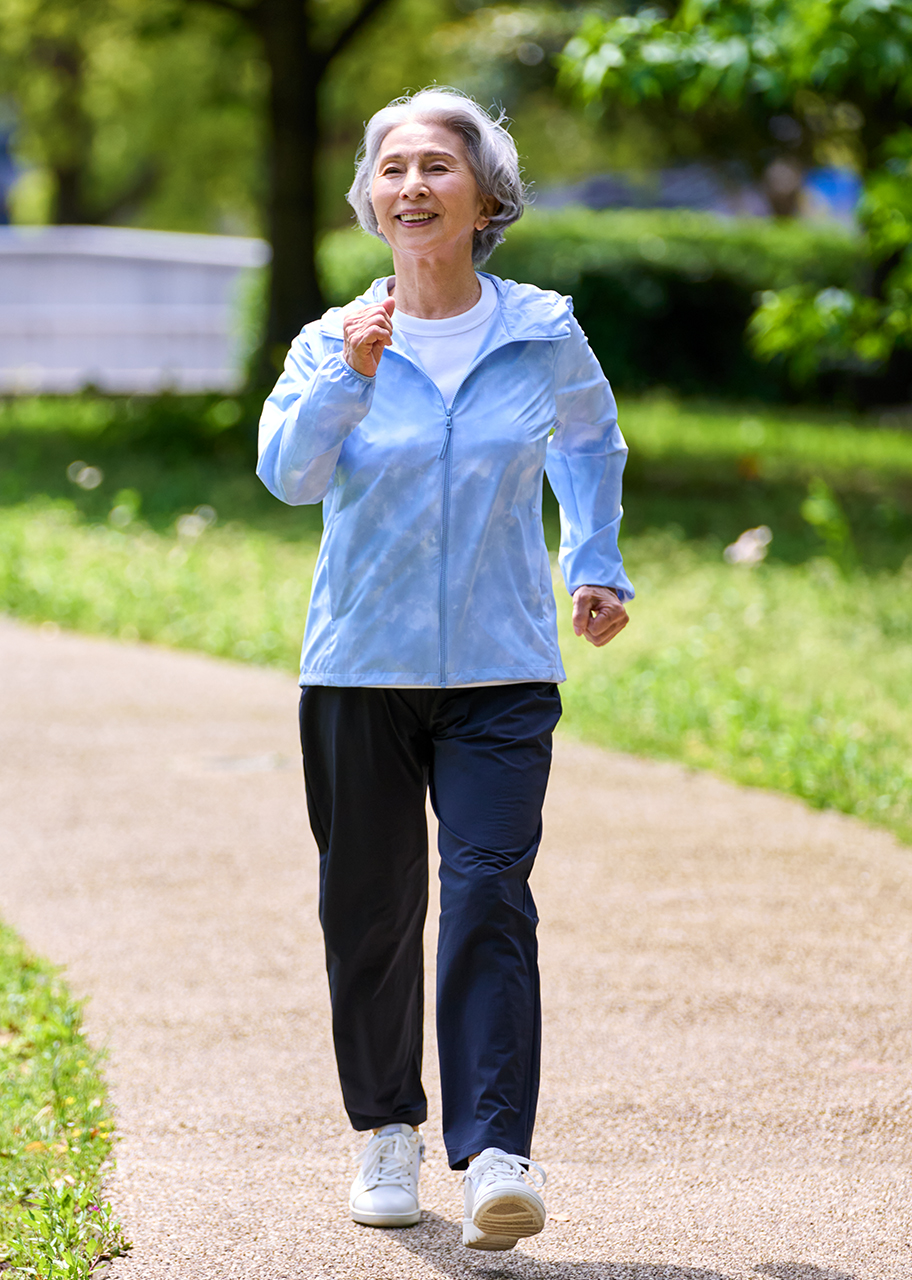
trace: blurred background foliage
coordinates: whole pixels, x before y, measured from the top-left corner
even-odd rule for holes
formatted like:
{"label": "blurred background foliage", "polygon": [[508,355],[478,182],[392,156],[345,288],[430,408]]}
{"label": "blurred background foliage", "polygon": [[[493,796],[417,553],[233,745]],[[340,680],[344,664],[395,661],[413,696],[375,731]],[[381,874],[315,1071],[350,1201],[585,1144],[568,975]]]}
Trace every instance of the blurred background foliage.
{"label": "blurred background foliage", "polygon": [[[863,276],[865,262],[859,242],[838,224],[752,218],[728,219],[690,210],[592,210],[570,207],[529,213],[509,233],[488,264],[493,273],[573,295],[575,313],[616,389],[641,392],[658,386],[680,393],[754,398],[771,402],[841,402],[851,406],[902,401],[908,389],[907,372],[900,360],[888,368],[871,369],[840,365],[796,382],[784,358],[763,359],[744,339],[758,298],[773,290],[797,286],[849,289]],[[326,234],[317,253],[326,299],[339,306],[363,290],[365,282],[393,268],[384,244],[348,229]],[[252,293],[248,303],[255,310],[258,298]]]}
{"label": "blurred background foliage", "polygon": [[912,0],[685,0],[668,8],[646,6],[624,15],[589,14],[562,56],[563,80],[581,99],[609,116],[640,107],[651,116],[664,112],[684,122],[683,146],[689,134],[701,152],[762,166],[780,213],[790,212],[802,166],[814,161],[854,169],[865,179],[860,218],[866,272],[853,289],[797,284],[765,294],[751,327],[755,349],[763,356],[785,355],[799,379],[827,366],[878,368],[898,349],[912,346],[912,238]]}
{"label": "blurred background foliage", "polygon": [[[646,178],[665,166],[700,162],[734,192],[751,183],[784,221],[799,212],[802,174],[811,166],[835,166],[865,180],[853,269],[809,270],[796,252],[792,275],[755,273],[733,289],[727,272],[713,264],[723,235],[706,220],[705,278],[644,254],[629,260],[623,288],[604,260],[608,240],[631,241],[624,221],[579,220],[573,238],[581,256],[603,261],[577,276],[617,318],[620,332],[643,315],[680,333],[681,318],[710,320],[704,350],[737,319],[754,355],[739,346],[725,392],[749,393],[748,363],[774,361],[763,389],[825,399],[848,396],[860,404],[904,400],[912,379],[911,321],[912,133],[912,0],[692,0],[642,8],[627,1],[537,0],[527,4],[458,0],[6,0],[0,12],[0,102],[14,121],[13,149],[22,173],[9,198],[15,222],[109,222],[167,229],[267,235],[275,255],[262,313],[259,381],[268,383],[290,339],[328,300],[316,262],[320,236],[351,222],[344,196],[363,122],[382,102],[429,83],[450,84],[508,111],[531,186],[547,206],[549,190],[609,172]],[[514,233],[497,266],[546,285],[557,280],[530,246],[548,235]],[[645,370],[647,379],[680,382],[659,366]],[[732,245],[745,247],[751,232],[735,229]],[[761,242],[769,238],[755,217],[747,220]],[[627,382],[628,353],[620,359],[621,385]],[[580,246],[583,226],[591,228],[591,246]]]}
{"label": "blurred background foliage", "polygon": [[[6,0],[0,18],[0,92],[15,112],[14,148],[25,172],[12,195],[13,218],[20,222],[110,222],[177,230],[265,234],[265,152],[270,65],[243,15],[258,6],[191,0]],[[475,4],[468,0],[385,0],[337,57],[321,84],[318,184],[321,227],[344,225],[351,217],[343,196],[353,174],[353,158],[364,121],[378,106],[406,91],[434,82],[455,85],[489,105],[496,100],[510,113],[530,177],[540,182],[581,176],[593,170],[643,159],[639,141],[609,135],[555,91],[555,57],[579,25],[585,9],[579,3]],[[327,38],[354,5],[299,0],[295,7],[308,15],[317,39]]]}

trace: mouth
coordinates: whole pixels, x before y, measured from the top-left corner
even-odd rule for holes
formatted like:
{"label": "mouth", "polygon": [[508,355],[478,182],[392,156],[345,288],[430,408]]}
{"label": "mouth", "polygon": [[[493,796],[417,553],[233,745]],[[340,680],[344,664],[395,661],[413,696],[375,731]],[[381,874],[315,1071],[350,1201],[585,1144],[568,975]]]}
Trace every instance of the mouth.
{"label": "mouth", "polygon": [[438,217],[435,213],[428,211],[412,211],[402,213],[396,216],[396,220],[405,225],[413,225],[427,222]]}

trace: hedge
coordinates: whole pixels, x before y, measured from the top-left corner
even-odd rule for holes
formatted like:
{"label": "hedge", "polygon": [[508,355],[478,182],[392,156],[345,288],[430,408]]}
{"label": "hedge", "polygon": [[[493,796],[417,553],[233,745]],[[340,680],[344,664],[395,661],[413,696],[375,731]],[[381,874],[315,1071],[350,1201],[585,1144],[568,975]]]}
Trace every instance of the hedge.
{"label": "hedge", "polygon": [[[767,400],[832,398],[847,382],[831,375],[812,387],[794,388],[781,366],[762,363],[752,356],[745,341],[745,329],[759,291],[801,282],[840,286],[857,283],[864,268],[858,241],[838,225],[748,218],[729,219],[688,211],[594,211],[575,209],[545,213],[532,209],[510,232],[489,263],[493,273],[573,294],[575,311],[608,375],[619,389],[636,391],[663,386],[685,394],[707,394]],[[320,259],[326,293],[332,302],[341,304],[360,292],[371,279],[392,269],[385,245],[353,229],[329,234],[322,243]]]}

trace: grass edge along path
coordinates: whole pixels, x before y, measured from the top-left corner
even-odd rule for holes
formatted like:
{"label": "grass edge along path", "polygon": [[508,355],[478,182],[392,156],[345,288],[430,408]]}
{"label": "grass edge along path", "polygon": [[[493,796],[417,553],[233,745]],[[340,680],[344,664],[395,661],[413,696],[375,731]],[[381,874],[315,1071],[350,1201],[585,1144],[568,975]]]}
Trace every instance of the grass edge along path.
{"label": "grass edge along path", "polygon": [[113,1257],[122,1256],[131,1248],[103,1195],[103,1181],[112,1168],[113,1117],[100,1067],[101,1055],[90,1047],[82,1031],[82,1005],[69,991],[58,968],[33,954],[11,928],[0,921],[0,1267],[11,1276],[27,1276],[42,1280],[84,1280]]}

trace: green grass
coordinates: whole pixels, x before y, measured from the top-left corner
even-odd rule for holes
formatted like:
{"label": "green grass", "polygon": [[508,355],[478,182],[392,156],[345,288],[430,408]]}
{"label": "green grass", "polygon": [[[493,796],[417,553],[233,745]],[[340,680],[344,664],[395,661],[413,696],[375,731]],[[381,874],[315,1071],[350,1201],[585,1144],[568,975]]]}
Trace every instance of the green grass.
{"label": "green grass", "polygon": [[[864,817],[912,840],[912,433],[863,419],[653,400],[622,401],[622,421],[631,446],[623,550],[638,589],[630,629],[599,653],[568,635],[564,592],[559,585],[569,683],[564,690],[566,730],[606,746],[676,759]],[[156,405],[154,429],[130,421],[124,405],[79,400],[73,430],[61,430],[69,401],[14,402],[0,418],[0,449],[14,462],[0,504],[0,608],[30,621],[202,650],[220,656],[295,668],[319,529],[318,509],[284,509],[253,478],[251,448],[242,441],[243,404],[233,429],[209,438],[207,422],[225,403],[211,397]],[[767,524],[774,534],[766,563],[751,567],[726,564],[721,553],[745,528]],[[66,478],[73,459],[99,467],[105,478],[90,491]],[[546,532],[555,543],[556,511],[546,505]]]}
{"label": "green grass", "polygon": [[621,400],[621,423],[631,449],[625,481],[626,533],[677,526],[688,540],[713,540],[723,546],[746,528],[764,524],[774,531],[770,560],[800,565],[822,549],[818,534],[802,515],[802,504],[815,477],[827,483],[836,495],[849,524],[860,564],[871,569],[900,569],[912,546],[912,430],[881,427],[873,420],[830,413],[729,407],[716,404],[679,404],[667,398]]}
{"label": "green grass", "polygon": [[294,670],[306,613],[316,540],[289,543],[273,535],[238,525],[210,528],[196,534],[158,533],[140,525],[126,531],[89,523],[65,501],[37,501],[0,511],[0,603],[7,612],[26,620],[133,640],[145,640],[241,660],[275,664]]}
{"label": "green grass", "polygon": [[0,1266],[9,1267],[11,1275],[82,1280],[107,1260],[130,1249],[103,1196],[102,1183],[111,1158],[113,1120],[97,1058],[81,1032],[81,1007],[68,991],[58,971],[29,952],[11,930],[0,923],[0,1221]]}
{"label": "green grass", "polygon": [[801,797],[814,806],[835,808],[890,828],[912,843],[912,558],[903,573],[841,574],[829,558],[820,557],[798,566],[763,564],[753,567],[725,564],[714,547],[688,545],[665,533],[631,540],[626,558],[641,597],[631,605],[632,625],[603,652],[576,643],[565,623],[562,640],[569,680],[563,691],[566,728],[576,735],[614,749],[686,761],[749,784],[775,788]]}
{"label": "green grass", "polygon": [[732,459],[741,463],[749,457],[757,474],[783,479],[823,471],[835,480],[844,479],[857,484],[867,475],[882,483],[902,476],[912,484],[912,414],[903,430],[822,410],[815,416],[807,410],[763,407],[739,410],[717,404],[681,403],[669,397],[657,396],[622,402],[622,416],[628,433],[635,440],[637,453],[646,460],[681,457],[709,460]]}

